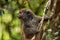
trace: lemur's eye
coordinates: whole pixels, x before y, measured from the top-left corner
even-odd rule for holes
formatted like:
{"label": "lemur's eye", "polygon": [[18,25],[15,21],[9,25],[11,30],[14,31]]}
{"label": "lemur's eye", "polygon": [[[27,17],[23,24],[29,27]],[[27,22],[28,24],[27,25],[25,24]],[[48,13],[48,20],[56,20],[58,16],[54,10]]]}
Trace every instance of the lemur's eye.
{"label": "lemur's eye", "polygon": [[25,13],[28,15],[32,14],[28,11]]}
{"label": "lemur's eye", "polygon": [[18,12],[21,13],[23,12]]}

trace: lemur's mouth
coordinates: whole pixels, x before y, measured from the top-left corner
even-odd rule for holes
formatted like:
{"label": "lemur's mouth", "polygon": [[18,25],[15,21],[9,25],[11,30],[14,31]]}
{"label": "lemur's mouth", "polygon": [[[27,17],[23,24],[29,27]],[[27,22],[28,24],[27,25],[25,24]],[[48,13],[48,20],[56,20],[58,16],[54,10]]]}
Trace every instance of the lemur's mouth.
{"label": "lemur's mouth", "polygon": [[19,13],[18,18],[21,18],[23,16],[20,14]]}

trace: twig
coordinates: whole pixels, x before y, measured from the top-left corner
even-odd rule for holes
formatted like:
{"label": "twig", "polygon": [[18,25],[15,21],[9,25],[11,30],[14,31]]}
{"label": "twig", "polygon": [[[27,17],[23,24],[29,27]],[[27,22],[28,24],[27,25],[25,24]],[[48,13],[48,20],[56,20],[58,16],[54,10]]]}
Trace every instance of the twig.
{"label": "twig", "polygon": [[44,5],[46,2],[46,0],[45,0],[41,3],[40,3],[36,10],[35,14],[36,14],[40,11],[38,10],[41,9]]}
{"label": "twig", "polygon": [[28,4],[28,5],[32,11],[32,8],[30,4],[29,0],[27,0]]}
{"label": "twig", "polygon": [[[53,5],[52,12],[50,15],[50,19],[54,13],[57,1],[58,0],[55,0]],[[43,35],[41,40],[44,38],[44,35]],[[51,3],[51,1],[49,2]],[[50,4],[50,5],[51,5],[52,4]]]}
{"label": "twig", "polygon": [[46,12],[49,11],[47,9],[50,5],[49,6],[50,1],[51,0],[49,0],[46,4],[43,14],[42,20],[41,21],[38,26],[39,27],[40,27],[39,31],[40,30],[44,20]]}
{"label": "twig", "polygon": [[56,3],[57,5],[57,0],[54,0],[54,2],[51,13],[50,17],[55,13]]}
{"label": "twig", "polygon": [[38,40],[42,40],[42,39],[44,35],[42,34],[41,33],[43,33],[43,27],[42,27],[44,19],[45,19],[45,15],[47,11],[47,7],[51,6],[48,4],[50,1],[50,0],[46,3],[46,7],[45,5],[46,8],[44,9],[43,16],[41,21],[38,25],[38,29],[40,32],[40,34],[36,34],[39,35],[40,35],[41,38]]}

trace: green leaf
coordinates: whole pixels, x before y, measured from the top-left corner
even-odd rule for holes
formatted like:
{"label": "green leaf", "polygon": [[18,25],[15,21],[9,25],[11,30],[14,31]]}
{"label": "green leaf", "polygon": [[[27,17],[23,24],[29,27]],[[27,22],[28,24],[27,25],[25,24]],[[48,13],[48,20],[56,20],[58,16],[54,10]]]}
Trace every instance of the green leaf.
{"label": "green leaf", "polygon": [[40,5],[39,4],[38,0],[29,0],[29,3],[33,11],[35,12],[36,8]]}
{"label": "green leaf", "polygon": [[2,16],[2,22],[7,23],[11,21],[12,20],[12,16],[7,10],[3,11],[5,12]]}
{"label": "green leaf", "polygon": [[17,18],[13,20],[11,24],[12,27],[21,27],[21,20],[20,20]]}
{"label": "green leaf", "polygon": [[3,32],[3,39],[6,40],[11,40],[9,34],[5,29]]}

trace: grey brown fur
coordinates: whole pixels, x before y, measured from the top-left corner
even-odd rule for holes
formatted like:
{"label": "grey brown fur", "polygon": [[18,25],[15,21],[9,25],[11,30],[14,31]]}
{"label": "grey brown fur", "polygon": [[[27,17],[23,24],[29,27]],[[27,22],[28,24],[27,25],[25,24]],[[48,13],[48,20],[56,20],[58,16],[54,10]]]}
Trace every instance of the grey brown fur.
{"label": "grey brown fur", "polygon": [[36,16],[34,15],[36,14],[32,14],[34,13],[30,10],[23,9],[21,12],[20,10],[19,17],[23,22],[24,26],[23,29],[25,36],[25,37],[30,39],[36,34],[39,32],[37,29],[39,23],[41,19]]}

